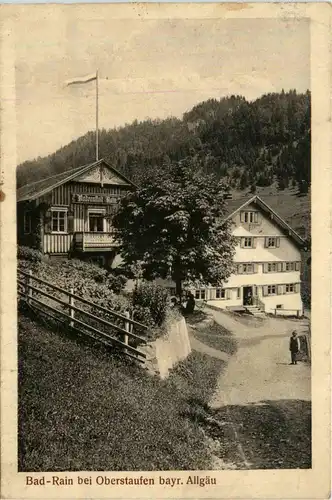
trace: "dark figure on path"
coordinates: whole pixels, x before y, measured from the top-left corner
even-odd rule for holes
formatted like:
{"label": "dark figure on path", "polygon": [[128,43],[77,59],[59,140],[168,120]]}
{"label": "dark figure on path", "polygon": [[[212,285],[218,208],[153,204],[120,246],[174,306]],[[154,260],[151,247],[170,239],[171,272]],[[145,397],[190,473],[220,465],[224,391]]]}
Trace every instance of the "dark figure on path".
{"label": "dark figure on path", "polygon": [[289,347],[291,354],[291,363],[292,365],[297,364],[297,356],[300,350],[300,341],[298,337],[297,338],[297,334],[294,330],[290,339],[290,343]]}
{"label": "dark figure on path", "polygon": [[186,313],[189,314],[193,313],[193,312],[195,308],[195,300],[194,296],[190,291],[187,296],[187,302],[185,310]]}

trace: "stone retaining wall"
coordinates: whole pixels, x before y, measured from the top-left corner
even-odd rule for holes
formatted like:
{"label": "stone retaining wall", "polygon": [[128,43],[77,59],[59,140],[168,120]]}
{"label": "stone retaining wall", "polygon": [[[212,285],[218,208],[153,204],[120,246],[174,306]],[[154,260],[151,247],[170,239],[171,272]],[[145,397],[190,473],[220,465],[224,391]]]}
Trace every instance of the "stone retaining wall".
{"label": "stone retaining wall", "polygon": [[168,334],[150,343],[141,350],[147,355],[145,367],[150,373],[159,375],[162,379],[166,378],[169,374],[170,369],[174,367],[179,362],[187,358],[191,351],[191,347],[186,323],[185,318],[182,318],[168,326]]}

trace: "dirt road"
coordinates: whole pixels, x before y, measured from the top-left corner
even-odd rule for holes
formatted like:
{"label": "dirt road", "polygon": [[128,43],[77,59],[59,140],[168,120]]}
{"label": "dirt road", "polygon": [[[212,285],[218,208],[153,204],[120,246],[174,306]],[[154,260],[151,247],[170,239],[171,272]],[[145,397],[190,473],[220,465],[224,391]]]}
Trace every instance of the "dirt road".
{"label": "dirt road", "polygon": [[[291,366],[288,345],[292,330],[305,331],[309,320],[295,320],[272,318],[257,320],[253,318],[237,318],[230,314],[213,311],[215,321],[233,333],[237,341],[238,347],[237,352],[228,358],[227,368],[220,376],[217,388],[211,402],[207,428],[207,435],[213,440],[215,448],[213,468],[218,469],[266,469],[289,468],[311,468],[311,440],[310,365],[303,363]],[[201,343],[205,340],[200,336]]]}
{"label": "dirt road", "polygon": [[255,403],[266,400],[297,399],[310,400],[310,366],[301,362],[297,366],[290,365],[290,355],[288,349],[288,343],[292,330],[304,331],[308,323],[307,320],[292,320],[273,318],[267,318],[263,321],[253,320],[251,324],[242,323],[226,313],[214,311],[214,318],[221,325],[233,332],[238,341],[238,352],[230,358],[226,372],[220,378],[217,390],[211,403],[214,408],[227,404],[240,404]]}

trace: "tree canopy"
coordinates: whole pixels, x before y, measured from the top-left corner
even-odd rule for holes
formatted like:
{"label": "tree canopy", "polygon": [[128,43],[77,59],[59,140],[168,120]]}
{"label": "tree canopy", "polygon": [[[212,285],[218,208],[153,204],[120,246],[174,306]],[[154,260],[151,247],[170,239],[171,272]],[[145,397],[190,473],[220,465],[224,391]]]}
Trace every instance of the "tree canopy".
{"label": "tree canopy", "polygon": [[126,266],[141,264],[144,279],[171,278],[176,284],[177,294],[181,295],[183,282],[207,284],[214,286],[220,285],[232,274],[235,240],[231,234],[230,224],[225,221],[225,202],[229,189],[228,184],[211,175],[202,174],[203,165],[199,158],[188,157],[184,160],[168,164],[166,168],[157,172],[153,179],[143,183],[138,189],[121,200],[119,209],[113,220],[121,246],[121,253]]}
{"label": "tree canopy", "polygon": [[[117,129],[101,130],[99,138],[99,156],[108,159],[113,166],[132,179],[137,184],[141,184],[145,178],[164,168],[165,163],[176,162],[186,157],[199,155],[204,161],[202,167],[206,174],[212,173],[221,178],[228,178],[233,188],[246,189],[253,185],[262,186],[269,186],[276,180],[281,190],[290,183],[298,187],[300,192],[307,192],[310,185],[310,146],[311,136],[310,125],[311,97],[309,91],[299,95],[294,89],[288,92],[270,93],[250,102],[242,96],[229,96],[218,99],[210,99],[198,104],[183,115],[182,119],[171,117],[164,120],[147,120],[126,125]],[[95,133],[89,131],[86,135],[70,143],[49,156],[26,162],[18,166],[17,178],[19,186],[82,165],[93,162],[95,158]]]}

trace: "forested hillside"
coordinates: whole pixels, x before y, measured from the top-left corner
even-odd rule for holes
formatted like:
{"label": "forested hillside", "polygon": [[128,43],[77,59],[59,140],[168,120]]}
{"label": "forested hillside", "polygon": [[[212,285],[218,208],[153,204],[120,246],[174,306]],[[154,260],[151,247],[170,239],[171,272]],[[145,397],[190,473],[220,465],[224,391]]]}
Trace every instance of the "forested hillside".
{"label": "forested hillside", "polygon": [[[171,161],[176,161],[188,156],[198,156],[204,160],[204,167],[207,173],[214,173],[221,177],[228,177],[233,188],[242,190],[248,188],[253,192],[260,186],[269,186],[276,183],[279,190],[284,190],[289,186],[297,189],[301,193],[307,193],[310,185],[310,92],[299,94],[294,91],[268,94],[250,103],[242,96],[223,97],[219,100],[213,99],[200,103],[184,115],[182,119],[170,118],[163,120],[148,120],[141,122],[136,121],[121,128],[100,131],[99,144],[99,156],[107,159],[118,169],[137,183],[160,169],[166,169]],[[49,156],[31,161],[27,161],[18,166],[17,177],[18,186],[94,161],[95,157],[95,132],[88,132],[87,134],[65,146]]]}

